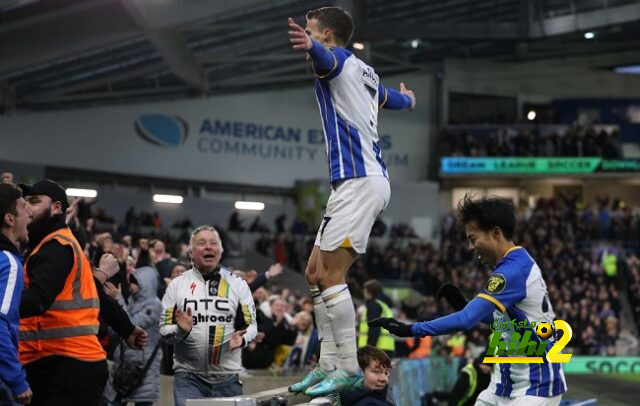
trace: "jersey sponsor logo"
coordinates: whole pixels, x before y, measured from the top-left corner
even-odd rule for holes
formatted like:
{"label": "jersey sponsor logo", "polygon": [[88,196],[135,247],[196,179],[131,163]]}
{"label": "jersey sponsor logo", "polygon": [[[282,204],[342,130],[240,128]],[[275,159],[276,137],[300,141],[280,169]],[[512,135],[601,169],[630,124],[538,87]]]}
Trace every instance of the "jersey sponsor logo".
{"label": "jersey sponsor logo", "polygon": [[503,292],[506,286],[506,278],[501,274],[496,273],[496,274],[491,275],[486,285],[485,290],[490,293],[494,294],[498,294]]}
{"label": "jersey sponsor logo", "polygon": [[201,310],[207,311],[211,308],[222,312],[227,312],[231,311],[230,302],[227,298],[221,298],[213,297],[215,298],[197,299],[190,300],[185,298],[183,304],[183,311],[186,311],[189,306],[194,312]]}
{"label": "jersey sponsor logo", "polygon": [[233,321],[233,317],[231,314],[227,315],[213,315],[200,313],[196,313],[198,314],[192,315],[193,323],[194,326],[200,323],[229,323]]}
{"label": "jersey sponsor logo", "polygon": [[586,362],[586,369],[591,372],[598,373],[615,373],[636,374],[640,373],[640,361],[633,361],[633,358],[620,360],[613,360],[608,358],[620,358],[618,357],[600,357],[603,359],[593,360]]}
{"label": "jersey sponsor logo", "polygon": [[194,291],[196,287],[197,286],[195,282],[191,282],[193,283],[190,286],[191,293],[193,296],[194,292]]}
{"label": "jersey sponsor logo", "polygon": [[[551,324],[547,322],[522,322],[517,323],[513,320],[506,322],[494,322],[491,326],[493,331],[483,363],[544,363],[543,356],[551,363],[569,363],[572,354],[558,354],[568,344],[572,336],[572,330],[568,323],[562,320],[557,320],[553,322],[555,329],[563,331],[562,337],[547,351],[548,342],[543,340],[552,336]],[[512,331],[510,335],[510,342],[501,339],[505,331]],[[522,334],[515,329],[522,331],[523,328],[527,328]],[[534,332],[538,336],[531,339]],[[534,331],[536,324],[538,328]]]}
{"label": "jersey sponsor logo", "polygon": [[[206,299],[192,300],[184,299],[183,306],[183,312],[188,308],[192,308],[192,315],[193,325],[197,325],[199,323],[229,323],[233,321],[234,315],[231,311],[230,301],[225,298],[219,298],[215,297]],[[209,311],[216,311],[217,314],[209,314]]]}

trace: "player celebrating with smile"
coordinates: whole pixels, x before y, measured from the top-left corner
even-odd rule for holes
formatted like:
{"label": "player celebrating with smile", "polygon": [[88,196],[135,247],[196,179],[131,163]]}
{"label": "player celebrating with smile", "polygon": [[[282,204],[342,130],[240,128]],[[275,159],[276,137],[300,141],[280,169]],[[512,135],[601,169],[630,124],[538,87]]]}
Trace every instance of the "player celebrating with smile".
{"label": "player celebrating with smile", "polygon": [[320,364],[300,382],[289,387],[292,392],[304,392],[311,396],[320,396],[341,391],[357,383],[362,376],[357,359],[354,306],[345,279],[346,273],[358,255],[365,252],[369,234],[375,218],[387,207],[390,196],[388,174],[378,143],[377,124],[379,107],[401,110],[412,110],[415,106],[415,95],[401,83],[399,92],[383,86],[374,70],[346,49],[354,30],[353,18],[344,10],[337,7],[325,7],[307,13],[306,30],[289,18],[289,37],[294,50],[307,52],[315,77],[315,90],[324,130],[332,191],[326,209],[305,273],[314,301],[314,312],[321,342]]}
{"label": "player celebrating with smile", "polygon": [[[507,326],[510,320],[516,319],[518,325],[529,325],[533,320],[537,323],[547,322],[552,325],[555,315],[548,298],[546,285],[539,267],[525,249],[514,244],[513,238],[516,222],[516,208],[510,200],[493,197],[485,197],[475,201],[467,194],[458,206],[459,221],[465,226],[470,250],[474,251],[474,257],[495,267],[483,291],[468,303],[457,289],[452,289],[452,285],[447,285],[445,296],[458,311],[452,314],[430,321],[407,325],[392,318],[380,318],[369,322],[370,326],[382,327],[398,336],[436,336],[470,329],[480,322],[491,323],[495,321]],[[562,395],[567,389],[563,371],[560,363],[549,363],[545,355],[542,363],[498,363],[494,369],[489,386],[478,397],[475,405],[544,406],[559,406]],[[512,333],[517,332],[512,325],[502,331],[502,339],[510,346]],[[556,341],[552,335],[547,346],[548,352]],[[532,337],[538,341],[536,334],[532,331]]]}

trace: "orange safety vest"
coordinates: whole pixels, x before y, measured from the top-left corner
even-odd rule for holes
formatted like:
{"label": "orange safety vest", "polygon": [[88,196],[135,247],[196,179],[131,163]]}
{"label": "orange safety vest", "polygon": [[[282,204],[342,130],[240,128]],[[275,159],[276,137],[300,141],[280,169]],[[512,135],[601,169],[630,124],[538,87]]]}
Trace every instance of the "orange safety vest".
{"label": "orange safety vest", "polygon": [[33,250],[25,262],[24,273],[25,289],[28,288],[30,280],[27,271],[30,257],[38,252],[43,244],[55,238],[61,245],[72,247],[74,255],[74,263],[63,288],[49,308],[41,315],[20,319],[19,336],[19,351],[22,364],[26,364],[48,356],[57,355],[69,357],[85,361],[98,361],[106,359],[106,355],[97,338],[99,323],[98,318],[100,303],[92,272],[92,268],[81,247],[69,228],[62,228],[47,235]]}
{"label": "orange safety vest", "polygon": [[[431,348],[431,336],[427,336],[425,337],[419,338],[419,346],[413,351],[409,354],[408,359],[418,359],[428,357],[430,356]],[[408,338],[406,341],[408,347],[411,348],[414,346],[414,338]]]}

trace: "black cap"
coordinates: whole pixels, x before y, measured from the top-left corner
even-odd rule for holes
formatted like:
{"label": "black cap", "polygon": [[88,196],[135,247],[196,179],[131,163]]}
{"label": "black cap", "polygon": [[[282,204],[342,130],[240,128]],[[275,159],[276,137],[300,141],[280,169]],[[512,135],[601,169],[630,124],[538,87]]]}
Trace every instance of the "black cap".
{"label": "black cap", "polygon": [[69,206],[69,204],[65,190],[59,183],[49,179],[43,179],[31,185],[20,183],[19,186],[22,190],[24,196],[45,195],[51,198],[53,202],[61,201],[63,214]]}

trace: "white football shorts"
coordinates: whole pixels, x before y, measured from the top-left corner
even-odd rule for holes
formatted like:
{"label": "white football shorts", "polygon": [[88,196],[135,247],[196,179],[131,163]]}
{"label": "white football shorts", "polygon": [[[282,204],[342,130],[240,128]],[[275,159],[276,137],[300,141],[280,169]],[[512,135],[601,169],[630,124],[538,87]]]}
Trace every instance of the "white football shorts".
{"label": "white football shorts", "polygon": [[352,248],[359,254],[365,253],[370,232],[375,220],[388,205],[391,193],[389,180],[383,176],[366,176],[346,180],[338,184],[332,191],[328,200],[323,220],[320,225],[316,238],[315,243],[323,251],[333,251],[340,247]]}

